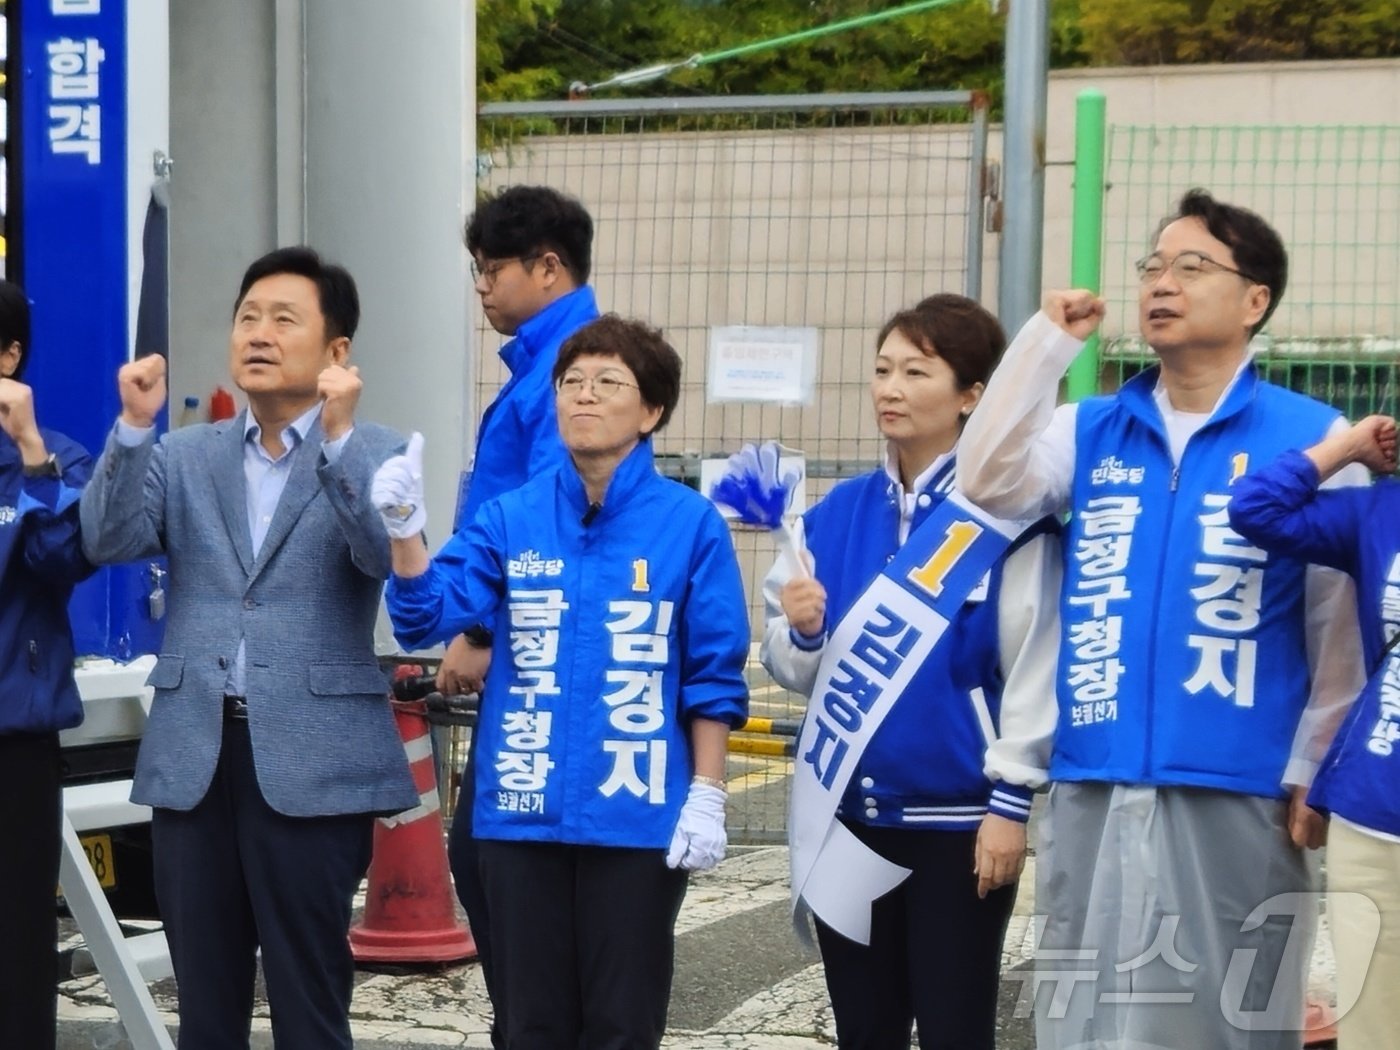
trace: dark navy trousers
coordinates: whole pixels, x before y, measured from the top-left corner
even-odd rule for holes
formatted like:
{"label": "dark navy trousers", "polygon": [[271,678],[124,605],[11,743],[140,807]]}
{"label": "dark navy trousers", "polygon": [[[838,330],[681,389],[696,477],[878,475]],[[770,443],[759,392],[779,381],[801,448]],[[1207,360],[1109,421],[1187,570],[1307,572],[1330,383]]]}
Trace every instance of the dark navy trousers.
{"label": "dark navy trousers", "polygon": [[687,887],[687,872],[667,868],[663,850],[478,839],[479,867],[495,933],[496,1009],[508,1050],[656,1050],[663,1038],[674,965],[674,929]]}
{"label": "dark navy trousers", "polygon": [[369,865],[374,817],[366,814],[305,818],[283,816],[266,803],[257,784],[247,721],[227,718],[220,758],[208,792],[190,812],[156,808],[152,824],[156,893],[172,954],[179,995],[179,1050],[248,1050],[257,955],[260,948],[274,1040],[277,1050],[352,1050],[348,1013],[353,983],[353,963],[347,939],[353,897]]}
{"label": "dark navy trousers", "polygon": [[60,762],[57,733],[38,735],[0,735],[0,828],[4,829],[4,846],[0,850],[0,1047],[51,1050],[55,1045],[57,970],[57,913],[55,895],[59,869],[61,813]]}
{"label": "dark navy trousers", "polygon": [[1002,947],[1016,897],[1016,884],[1000,887],[979,900],[973,870],[976,832],[875,827],[849,822],[846,826],[881,857],[912,870],[909,879],[874,903],[870,945],[859,945],[817,921],[816,927],[841,1050],[909,1050],[913,1025],[917,1024],[921,1050],[994,1050]]}
{"label": "dark navy trousers", "polygon": [[499,1020],[499,1009],[489,916],[480,873],[477,842],[473,834],[473,811],[475,795],[475,751],[477,735],[473,729],[469,742],[468,757],[462,773],[456,806],[448,836],[448,856],[456,894],[466,914],[476,947],[488,998],[493,1006],[491,1037],[493,1047],[500,1050],[505,1047],[504,1033]]}

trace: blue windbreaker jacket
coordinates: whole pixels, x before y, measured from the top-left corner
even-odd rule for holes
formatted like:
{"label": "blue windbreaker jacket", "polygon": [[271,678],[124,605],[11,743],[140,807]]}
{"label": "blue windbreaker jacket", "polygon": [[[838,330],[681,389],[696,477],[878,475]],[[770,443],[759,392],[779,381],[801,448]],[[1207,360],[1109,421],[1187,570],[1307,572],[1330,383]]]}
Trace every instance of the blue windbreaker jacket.
{"label": "blue windbreaker jacket", "polygon": [[460,507],[455,527],[464,530],[484,504],[569,461],[560,439],[555,414],[555,395],[551,375],[562,343],[582,326],[600,316],[592,288],[585,285],[556,300],[520,325],[514,337],[500,348],[499,355],[512,373],[482,417],[477,436],[475,458],[465,497]]}
{"label": "blue windbreaker jacket", "polygon": [[1400,631],[1400,485],[1388,478],[1371,487],[1352,487],[1320,491],[1317,467],[1301,452],[1291,449],[1276,461],[1237,483],[1230,509],[1230,521],[1239,533],[1265,549],[1348,572],[1356,583],[1362,642],[1369,680],[1341,726],[1313,782],[1309,803],[1365,827],[1400,837],[1400,695],[1400,645],[1385,649]]}
{"label": "blue windbreaker jacket", "polygon": [[83,709],[73,677],[74,647],[66,607],[74,585],[95,571],[83,555],[79,535],[78,498],[93,469],[89,454],[62,434],[42,430],[46,447],[58,457],[62,478],[24,479],[19,451],[10,438],[0,431],[0,733],[44,733],[72,727],[82,721]]}
{"label": "blue windbreaker jacket", "polygon": [[460,537],[452,558],[440,553],[425,574],[414,579],[390,578],[386,601],[400,642],[410,648],[441,641],[479,622],[493,628],[495,644],[477,727],[475,837],[648,848],[668,846],[693,774],[687,723],[697,717],[739,725],[747,715],[747,688],[743,674],[750,638],[744,592],[727,526],[713,506],[696,492],[656,474],[650,441],[644,441],[619,465],[601,505],[592,509],[572,462],[486,505]]}

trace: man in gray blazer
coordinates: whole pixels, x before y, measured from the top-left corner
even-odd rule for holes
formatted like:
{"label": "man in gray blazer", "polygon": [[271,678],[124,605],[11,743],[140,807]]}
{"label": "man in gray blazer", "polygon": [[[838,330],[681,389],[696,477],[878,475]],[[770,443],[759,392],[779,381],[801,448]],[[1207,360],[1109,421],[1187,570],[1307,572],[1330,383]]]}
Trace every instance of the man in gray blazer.
{"label": "man in gray blazer", "polygon": [[156,693],[137,763],[132,799],[153,806],[155,883],[179,988],[181,1050],[247,1050],[257,951],[261,949],[275,1044],[287,1050],[350,1050],[349,1006],[354,968],[346,940],[352,898],[369,864],[373,815],[400,811],[418,803],[373,648],[373,629],[389,559],[388,539],[368,493],[375,467],[404,447],[397,433],[353,418],[362,383],[347,358],[360,311],[351,274],[300,247],[275,250],[248,267],[236,302],[230,345],[230,371],[250,406],[231,421],[180,428],[155,441],[153,424],[166,399],[165,360],[153,355],[128,363],[117,374],[122,411],[80,505],[85,552],[94,562],[111,563],[164,553],[169,559],[168,613],[163,650],[149,680]]}

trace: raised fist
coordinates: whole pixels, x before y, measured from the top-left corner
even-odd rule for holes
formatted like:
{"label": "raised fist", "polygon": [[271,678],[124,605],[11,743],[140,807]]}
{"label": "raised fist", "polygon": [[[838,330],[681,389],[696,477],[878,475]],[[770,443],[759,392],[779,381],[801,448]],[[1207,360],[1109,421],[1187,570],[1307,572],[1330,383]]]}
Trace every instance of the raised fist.
{"label": "raised fist", "polygon": [[1086,340],[1098,327],[1105,315],[1105,302],[1092,292],[1084,289],[1058,290],[1046,292],[1041,309],[1051,320],[1068,333],[1079,340]]}
{"label": "raised fist", "polygon": [[20,450],[25,465],[33,465],[43,460],[47,454],[35,417],[31,388],[21,382],[7,378],[0,378],[0,430],[9,436]]}
{"label": "raised fist", "polygon": [[128,425],[139,428],[148,428],[154,425],[156,418],[167,399],[166,374],[166,360],[161,354],[152,354],[122,365],[118,373],[118,387],[122,407],[121,420]]}
{"label": "raised fist", "polygon": [[826,595],[824,587],[814,577],[794,577],[784,585],[780,593],[781,606],[792,628],[802,636],[812,638],[822,635],[825,629]]}
{"label": "raised fist", "polygon": [[321,417],[322,430],[328,442],[337,440],[353,427],[354,414],[363,386],[357,366],[330,365],[318,375],[318,393],[323,402]]}
{"label": "raised fist", "polygon": [[1361,420],[1352,427],[1349,433],[1351,447],[1350,458],[1353,462],[1360,462],[1374,473],[1385,475],[1395,472],[1397,464],[1397,422],[1390,417],[1382,415],[1372,415]]}

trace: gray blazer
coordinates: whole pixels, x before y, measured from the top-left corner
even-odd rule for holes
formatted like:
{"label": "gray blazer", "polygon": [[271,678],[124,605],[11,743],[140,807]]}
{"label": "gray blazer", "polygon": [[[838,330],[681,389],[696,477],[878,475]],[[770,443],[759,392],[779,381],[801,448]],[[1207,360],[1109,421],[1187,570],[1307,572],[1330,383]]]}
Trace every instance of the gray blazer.
{"label": "gray blazer", "polygon": [[132,799],[140,804],[189,811],[205,796],[214,774],[223,734],[222,698],[241,638],[245,639],[246,696],[257,779],[265,799],[277,812],[296,817],[403,810],[419,802],[387,700],[387,679],[375,660],[373,633],[383,582],[390,570],[388,539],[368,494],[376,466],[404,447],[396,432],[358,421],[335,466],[324,460],[319,420],[293,453],[288,480],[258,556],[255,560],[247,519],[243,413],[228,421],[182,428],[131,449],[110,436],[80,503],[84,550],[94,563],[121,562],[165,553],[170,569],[163,650],[148,680],[155,697],[138,757]]}

